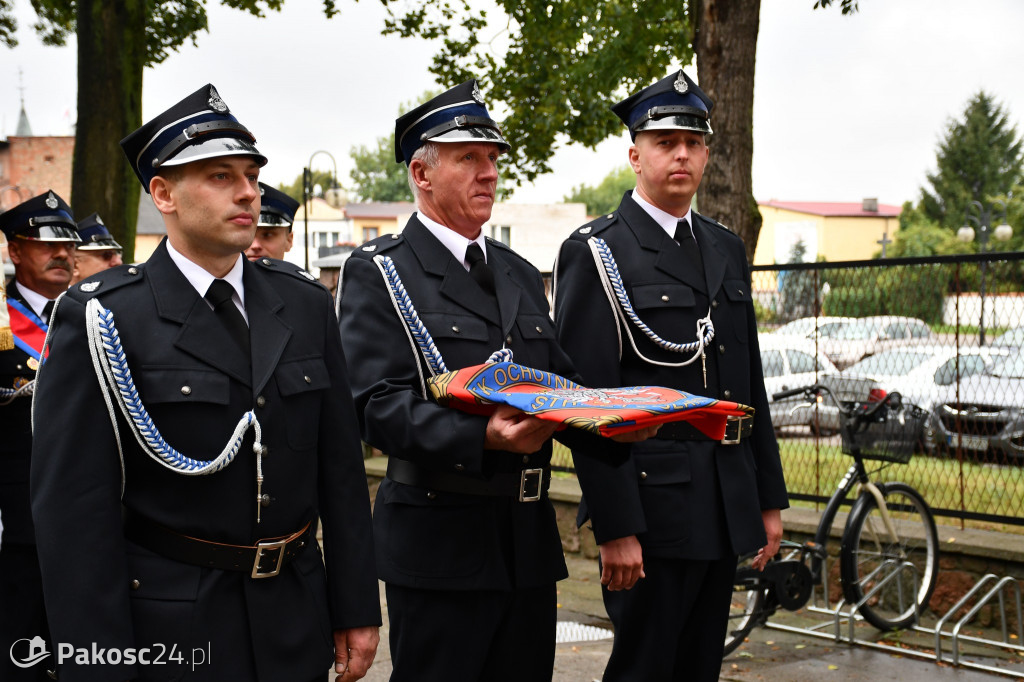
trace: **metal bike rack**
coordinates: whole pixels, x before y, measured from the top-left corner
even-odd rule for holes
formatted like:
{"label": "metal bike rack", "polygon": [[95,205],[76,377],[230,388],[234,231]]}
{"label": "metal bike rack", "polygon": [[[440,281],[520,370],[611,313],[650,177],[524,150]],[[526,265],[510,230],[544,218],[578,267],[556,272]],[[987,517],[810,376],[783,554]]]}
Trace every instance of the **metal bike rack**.
{"label": "metal bike rack", "polygon": [[[845,598],[840,600],[834,609],[824,608],[815,603],[807,607],[807,611],[831,616],[831,621],[808,627],[799,627],[769,622],[765,624],[767,628],[820,638],[898,654],[902,656],[948,663],[957,667],[1019,678],[1024,675],[1024,668],[1001,668],[962,659],[961,645],[965,642],[1024,654],[1024,645],[1011,643],[1006,611],[1006,590],[1011,589],[1015,600],[1016,632],[1017,641],[1024,643],[1024,612],[1021,583],[1011,576],[999,577],[991,573],[984,576],[954,605],[937,621],[933,629],[915,624],[913,631],[934,636],[934,652],[903,648],[855,637],[854,625],[862,619],[857,615],[859,608],[896,576],[909,570],[914,580],[914,595],[917,595],[919,578],[916,568],[909,561],[898,564],[893,560],[886,560],[867,577],[872,577],[887,567],[897,566],[877,584],[856,604],[848,605]],[[972,621],[981,609],[994,600],[998,600],[1002,639],[998,640],[961,634],[963,628]],[[974,598],[979,595],[979,600],[956,623],[950,631],[943,628]],[[828,605],[827,563],[823,569],[821,585]],[[951,660],[946,658],[942,645],[945,640],[949,642]],[[843,637],[842,624],[844,620],[850,624],[848,636]],[[833,633],[823,632],[831,624]]]}

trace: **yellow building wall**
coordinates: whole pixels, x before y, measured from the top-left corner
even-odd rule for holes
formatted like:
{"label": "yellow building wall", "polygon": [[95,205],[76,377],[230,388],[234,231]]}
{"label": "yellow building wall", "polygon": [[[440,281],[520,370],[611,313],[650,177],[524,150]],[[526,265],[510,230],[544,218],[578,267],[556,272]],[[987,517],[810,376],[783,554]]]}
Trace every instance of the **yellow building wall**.
{"label": "yellow building wall", "polygon": [[397,218],[353,218],[353,241],[357,243],[361,243],[365,240],[363,236],[365,227],[378,227],[378,236],[400,232],[404,224],[404,220],[400,225]]}
{"label": "yellow building wall", "polygon": [[814,261],[821,257],[828,261],[860,260],[873,258],[881,249],[879,242],[886,234],[891,241],[898,228],[898,217],[824,216],[767,206],[760,206],[763,222],[754,256],[754,265],[767,265],[787,262],[788,254],[776,254],[776,226],[782,224],[801,223],[812,229],[817,241],[815,254],[808,248],[807,260]]}

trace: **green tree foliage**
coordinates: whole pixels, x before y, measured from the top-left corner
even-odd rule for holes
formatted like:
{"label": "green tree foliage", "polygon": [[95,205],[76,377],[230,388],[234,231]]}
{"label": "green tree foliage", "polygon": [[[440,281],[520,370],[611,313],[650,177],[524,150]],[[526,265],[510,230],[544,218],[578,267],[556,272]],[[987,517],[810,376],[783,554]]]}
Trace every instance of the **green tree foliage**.
{"label": "green tree foliage", "polygon": [[[331,188],[335,180],[331,172],[311,169],[311,187],[313,196],[323,196],[324,191]],[[304,198],[303,193],[303,174],[300,173],[291,184],[279,183],[278,189],[297,201],[302,202]],[[320,191],[317,191],[318,186]]]}
{"label": "green tree foliage", "polygon": [[350,172],[356,194],[359,201],[413,201],[412,193],[408,185],[406,165],[395,162],[394,151],[394,133],[388,136],[378,138],[375,146],[371,147],[361,145],[351,148],[350,155],[355,165]]}
{"label": "green tree foliage", "polygon": [[930,188],[922,188],[920,208],[927,218],[954,231],[964,224],[966,210],[971,200],[987,204],[1000,195],[1004,195],[1024,180],[1024,163],[1021,140],[1003,108],[988,94],[982,90],[968,102],[961,120],[951,120],[937,152],[937,172],[927,175]]}
{"label": "green tree foliage", "polygon": [[[125,165],[116,142],[141,125],[141,105],[144,67],[159,64],[187,41],[195,43],[198,32],[207,30],[206,0],[31,0],[38,19],[33,27],[46,45],[65,45],[68,36],[75,35],[78,49],[78,98],[75,148],[72,175],[72,208],[76,215],[96,211],[102,215],[116,240],[124,246],[125,261],[133,260],[139,191],[135,176]],[[262,18],[267,10],[278,11],[285,0],[221,0],[224,5]],[[13,15],[11,0],[0,0],[0,43],[14,48],[17,25]],[[325,16],[331,17],[338,13],[334,0],[322,0]],[[106,103],[104,107],[95,107],[97,101]]]}
{"label": "green tree foliage", "polygon": [[[783,270],[779,272],[780,278],[780,318],[786,321],[814,315],[819,303],[814,270]],[[805,262],[807,247],[803,240],[798,240],[793,246],[790,253],[788,262],[795,264]]]}
{"label": "green tree foliage", "polygon": [[922,210],[916,208],[909,202],[905,202],[902,208],[899,221],[899,228],[895,236],[894,243],[889,246],[887,253],[890,258],[921,257],[962,253],[965,245],[956,239],[955,233],[927,217]]}
{"label": "green tree foliage", "polygon": [[609,173],[597,186],[580,185],[574,188],[570,194],[563,198],[567,202],[586,203],[588,215],[594,216],[611,212],[616,209],[625,191],[633,189],[636,184],[636,175],[630,166],[626,165]]}

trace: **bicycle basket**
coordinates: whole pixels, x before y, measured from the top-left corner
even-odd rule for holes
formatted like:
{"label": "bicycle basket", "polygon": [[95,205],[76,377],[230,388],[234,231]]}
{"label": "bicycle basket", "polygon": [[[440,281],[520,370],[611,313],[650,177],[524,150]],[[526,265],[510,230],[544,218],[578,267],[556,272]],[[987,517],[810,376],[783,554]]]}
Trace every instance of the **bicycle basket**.
{"label": "bicycle basket", "polygon": [[855,429],[847,424],[841,424],[840,432],[843,454],[853,454],[857,449],[861,458],[899,463],[908,463],[916,446],[923,439],[923,429],[928,413],[915,405],[905,403],[899,410],[885,410],[884,416],[866,424],[858,424]]}

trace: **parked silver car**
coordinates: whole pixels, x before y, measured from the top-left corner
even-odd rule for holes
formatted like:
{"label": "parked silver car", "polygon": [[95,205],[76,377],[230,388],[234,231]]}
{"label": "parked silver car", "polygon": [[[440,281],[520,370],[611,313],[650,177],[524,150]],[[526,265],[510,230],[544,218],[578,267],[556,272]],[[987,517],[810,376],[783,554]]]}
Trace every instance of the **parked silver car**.
{"label": "parked silver car", "polygon": [[773,331],[774,335],[791,336],[814,339],[815,333],[820,337],[833,336],[838,329],[856,320],[858,318],[848,317],[820,316],[816,317],[807,317],[799,318],[781,326]]}
{"label": "parked silver car", "polygon": [[825,353],[839,369],[844,369],[865,357],[888,349],[910,345],[917,345],[935,343],[937,337],[926,323],[917,318],[893,316],[871,316],[858,319],[854,322],[837,329],[835,334],[819,340]]}
{"label": "parked silver car", "polygon": [[808,426],[813,433],[824,435],[837,433],[839,421],[838,409],[827,401],[820,401],[815,406],[797,407],[805,403],[803,398],[797,397],[775,402],[772,398],[773,393],[816,383],[826,376],[833,375],[839,372],[823,353],[816,351],[814,342],[798,337],[770,334],[760,334],[759,341],[761,358],[772,423],[776,430],[784,426]]}
{"label": "parked silver car", "polygon": [[989,372],[967,378],[960,384],[958,396],[953,392],[937,405],[926,425],[926,435],[933,448],[942,451],[954,452],[959,448],[967,457],[980,457],[997,461],[1019,460],[1024,457],[1024,351],[1018,348],[992,367]]}

